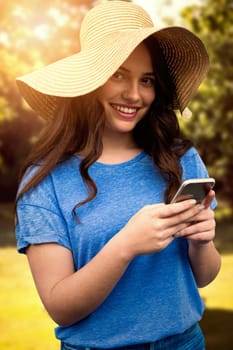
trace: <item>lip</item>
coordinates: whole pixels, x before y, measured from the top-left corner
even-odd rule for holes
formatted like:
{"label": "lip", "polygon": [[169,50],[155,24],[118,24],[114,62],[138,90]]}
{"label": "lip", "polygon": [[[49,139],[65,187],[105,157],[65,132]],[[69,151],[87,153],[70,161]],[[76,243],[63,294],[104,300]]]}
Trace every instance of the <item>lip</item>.
{"label": "lip", "polygon": [[141,107],[135,106],[122,104],[110,103],[111,106],[122,118],[127,119],[132,119],[136,117],[137,113],[140,108]]}

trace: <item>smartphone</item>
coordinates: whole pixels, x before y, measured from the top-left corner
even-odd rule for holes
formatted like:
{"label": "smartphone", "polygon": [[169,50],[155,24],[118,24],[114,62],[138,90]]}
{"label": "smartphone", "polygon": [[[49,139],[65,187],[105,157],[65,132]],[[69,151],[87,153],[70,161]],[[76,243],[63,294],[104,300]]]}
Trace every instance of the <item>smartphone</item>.
{"label": "smartphone", "polygon": [[214,187],[215,183],[215,179],[213,178],[197,178],[195,179],[189,179],[184,181],[174,196],[171,202],[172,203],[179,202],[183,200],[189,199],[195,199],[198,203],[202,202],[210,190]]}

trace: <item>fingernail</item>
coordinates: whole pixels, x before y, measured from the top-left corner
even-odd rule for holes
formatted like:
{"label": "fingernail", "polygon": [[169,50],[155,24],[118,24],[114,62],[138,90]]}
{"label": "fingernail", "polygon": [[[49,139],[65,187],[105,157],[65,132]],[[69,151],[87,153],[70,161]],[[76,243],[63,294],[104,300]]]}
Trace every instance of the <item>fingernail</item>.
{"label": "fingernail", "polygon": [[199,211],[201,211],[206,208],[205,207],[203,204],[198,207]]}
{"label": "fingernail", "polygon": [[194,205],[198,202],[194,199],[191,199],[190,202],[191,205]]}

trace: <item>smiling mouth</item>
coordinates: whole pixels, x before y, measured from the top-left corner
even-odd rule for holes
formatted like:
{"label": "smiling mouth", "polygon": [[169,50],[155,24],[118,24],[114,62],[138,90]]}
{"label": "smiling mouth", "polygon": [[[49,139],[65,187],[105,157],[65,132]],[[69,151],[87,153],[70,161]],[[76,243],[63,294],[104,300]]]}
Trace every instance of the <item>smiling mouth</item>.
{"label": "smiling mouth", "polygon": [[112,107],[116,110],[122,113],[131,115],[137,113],[137,112],[139,108],[133,107],[129,107],[116,104],[111,104]]}

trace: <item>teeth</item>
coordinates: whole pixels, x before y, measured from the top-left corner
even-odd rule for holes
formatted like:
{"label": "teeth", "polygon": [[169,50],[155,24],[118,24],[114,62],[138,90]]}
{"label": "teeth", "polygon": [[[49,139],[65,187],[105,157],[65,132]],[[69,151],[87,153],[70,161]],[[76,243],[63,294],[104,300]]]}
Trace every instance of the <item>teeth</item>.
{"label": "teeth", "polygon": [[137,111],[137,109],[135,108],[125,107],[117,105],[112,104],[112,107],[117,110],[123,113],[130,114],[136,113]]}

